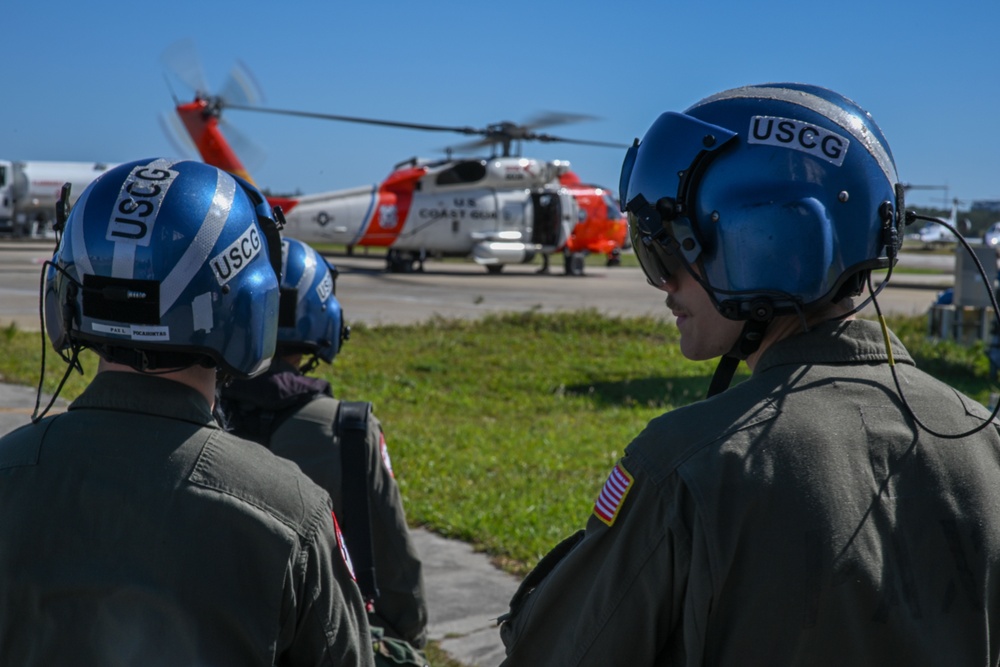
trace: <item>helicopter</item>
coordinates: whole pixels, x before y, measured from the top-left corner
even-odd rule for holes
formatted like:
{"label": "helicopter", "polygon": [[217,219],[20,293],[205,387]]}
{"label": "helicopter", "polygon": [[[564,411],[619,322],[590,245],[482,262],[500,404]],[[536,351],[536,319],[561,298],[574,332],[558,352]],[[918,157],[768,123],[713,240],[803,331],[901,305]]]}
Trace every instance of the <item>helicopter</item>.
{"label": "helicopter", "polygon": [[[959,240],[958,234],[971,231],[971,225],[968,219],[958,220],[958,207],[962,202],[954,197],[950,201],[951,208],[949,217],[945,219],[949,226],[928,222],[919,229],[906,235],[909,240],[920,243],[925,251],[955,245]],[[948,201],[949,185],[920,185],[902,182],[901,186],[905,191],[918,190],[944,190],[944,200]]]}
{"label": "helicopter", "polygon": [[593,253],[605,254],[609,266],[617,265],[622,249],[627,247],[627,224],[610,189],[582,182],[566,160],[543,161],[519,155],[522,141],[559,142],[626,149],[624,144],[563,138],[539,132],[538,128],[590,118],[572,114],[545,114],[524,125],[505,121],[478,128],[422,124],[270,108],[233,100],[225,95],[210,95],[197,88],[192,102],[175,102],[175,112],[204,161],[254,182],[221,130],[222,110],[229,109],[481,136],[458,149],[490,148],[488,157],[454,157],[450,149],[443,159],[412,158],[396,164],[384,180],[374,185],[293,197],[269,197],[270,204],[281,207],[285,218],[284,234],[306,242],[344,245],[350,254],[356,246],[386,248],[386,270],[395,273],[423,271],[425,260],[432,257],[469,257],[492,274],[499,274],[507,264],[529,263],[539,254],[544,262],[539,272],[548,272],[550,257],[562,253],[566,275],[583,275],[585,255]]}

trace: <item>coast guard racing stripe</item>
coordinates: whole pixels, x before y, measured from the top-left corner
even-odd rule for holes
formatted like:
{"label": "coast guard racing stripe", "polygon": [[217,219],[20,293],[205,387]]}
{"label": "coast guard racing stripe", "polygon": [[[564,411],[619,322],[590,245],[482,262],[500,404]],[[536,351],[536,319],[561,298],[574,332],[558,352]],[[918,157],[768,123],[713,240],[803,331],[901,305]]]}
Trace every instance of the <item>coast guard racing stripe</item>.
{"label": "coast guard racing stripe", "polygon": [[594,506],[594,515],[608,526],[612,526],[626,497],[634,482],[633,478],[623,466],[620,461],[612,470]]}

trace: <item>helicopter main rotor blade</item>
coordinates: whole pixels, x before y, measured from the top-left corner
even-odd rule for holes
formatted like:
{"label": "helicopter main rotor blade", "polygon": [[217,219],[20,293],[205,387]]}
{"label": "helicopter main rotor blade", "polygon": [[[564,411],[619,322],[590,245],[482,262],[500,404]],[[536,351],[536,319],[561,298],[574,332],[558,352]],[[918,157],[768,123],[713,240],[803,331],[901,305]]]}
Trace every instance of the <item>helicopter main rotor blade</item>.
{"label": "helicopter main rotor blade", "polygon": [[544,112],[533,117],[519,126],[525,130],[540,129],[538,128],[588,121],[595,121],[600,119],[592,115],[561,112]]}
{"label": "helicopter main rotor blade", "polygon": [[607,142],[566,138],[549,135],[539,135],[529,134],[522,137],[487,136],[473,141],[447,147],[445,150],[463,154],[479,148],[501,146],[506,142],[535,141],[542,143],[560,143],[612,148],[627,149],[630,144],[623,144]]}
{"label": "helicopter main rotor blade", "polygon": [[321,119],[412,129],[451,132],[469,135],[476,134],[484,134],[483,130],[470,127],[444,126],[394,121],[311,112],[247,105],[224,103],[225,108],[247,111]]}
{"label": "helicopter main rotor blade", "polygon": [[553,142],[603,147],[628,149],[630,145],[610,142],[567,138],[543,134],[538,135],[529,135],[525,137],[525,140],[537,141],[543,143],[555,143]]}
{"label": "helicopter main rotor blade", "polygon": [[510,122],[500,122],[481,129],[467,126],[450,126],[408,122],[276,108],[234,103],[221,99],[219,104],[225,108],[262,113],[366,124],[386,127],[456,133],[467,135],[479,135],[481,138],[454,148],[462,150],[486,146],[502,146],[504,155],[509,154],[511,143],[523,141],[536,141],[544,143],[561,143],[626,149],[630,145],[609,142],[575,139],[533,132],[531,128],[536,126],[588,120],[592,118],[581,114],[549,113],[535,119],[530,126],[520,125]]}

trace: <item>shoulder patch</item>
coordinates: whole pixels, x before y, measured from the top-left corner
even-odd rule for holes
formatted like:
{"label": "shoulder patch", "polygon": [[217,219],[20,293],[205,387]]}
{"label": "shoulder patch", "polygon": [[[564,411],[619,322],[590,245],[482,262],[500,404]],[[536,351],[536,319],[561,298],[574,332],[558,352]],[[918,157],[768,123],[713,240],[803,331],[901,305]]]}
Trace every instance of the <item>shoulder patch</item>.
{"label": "shoulder patch", "polygon": [[613,525],[624,501],[634,483],[634,478],[624,467],[620,461],[612,470],[594,506],[594,514],[609,527]]}
{"label": "shoulder patch", "polygon": [[335,513],[331,513],[336,539],[337,540],[341,556],[351,576],[352,580],[357,581],[352,561],[345,541],[341,532],[337,518]]}
{"label": "shoulder patch", "polygon": [[391,477],[394,478],[394,474],[391,461],[384,434],[380,432],[380,452],[383,464]]}

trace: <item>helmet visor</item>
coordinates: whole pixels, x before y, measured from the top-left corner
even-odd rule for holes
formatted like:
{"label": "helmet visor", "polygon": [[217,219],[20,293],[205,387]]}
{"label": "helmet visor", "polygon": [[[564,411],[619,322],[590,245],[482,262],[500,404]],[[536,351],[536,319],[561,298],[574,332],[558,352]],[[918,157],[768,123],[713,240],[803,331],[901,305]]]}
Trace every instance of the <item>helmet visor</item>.
{"label": "helmet visor", "polygon": [[628,228],[635,254],[650,284],[659,289],[673,275],[684,269],[684,261],[670,223],[665,221],[655,207],[648,203],[642,195],[638,195],[629,203],[628,218]]}
{"label": "helmet visor", "polygon": [[[660,287],[667,278],[695,261],[701,250],[694,223],[686,207],[691,198],[692,174],[712,153],[728,143],[737,135],[728,129],[676,112],[668,112],[661,115],[648,130],[642,141],[629,148],[623,164],[620,182],[620,200],[628,213],[630,235],[634,250],[647,277],[653,286]],[[679,238],[686,241],[683,247],[689,249],[682,252]],[[668,211],[670,219],[664,218],[663,211]]]}

